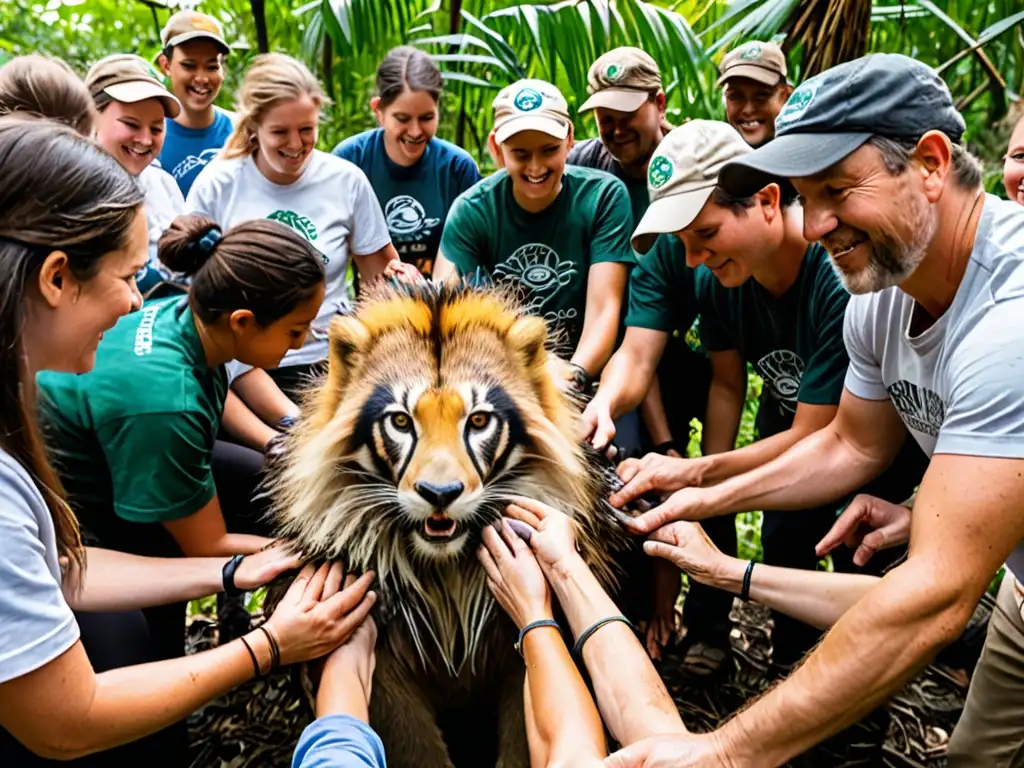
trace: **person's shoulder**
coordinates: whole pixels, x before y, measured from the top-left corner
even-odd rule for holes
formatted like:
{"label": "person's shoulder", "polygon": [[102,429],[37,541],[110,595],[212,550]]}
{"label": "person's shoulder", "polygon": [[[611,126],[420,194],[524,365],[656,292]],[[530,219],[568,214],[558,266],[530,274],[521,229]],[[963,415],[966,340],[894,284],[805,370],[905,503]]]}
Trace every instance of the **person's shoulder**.
{"label": "person's shoulder", "polygon": [[366,130],[348,137],[339,142],[332,150],[331,154],[358,164],[363,155],[374,147],[378,134],[383,130],[380,128]]}
{"label": "person's shoulder", "polygon": [[567,163],[580,166],[607,170],[607,161],[605,157],[607,151],[599,138],[589,138],[576,143],[567,157]]}
{"label": "person's shoulder", "polygon": [[180,190],[175,180],[168,172],[161,168],[152,164],[144,169],[138,176],[138,181],[144,192],[148,194],[152,192],[161,194],[172,195],[177,192],[175,197],[180,196]]}
{"label": "person's shoulder", "polygon": [[452,163],[460,165],[471,165],[476,166],[476,162],[467,150],[461,147],[444,139],[437,137],[433,137],[432,142],[439,163]]}
{"label": "person's shoulder", "polygon": [[459,198],[467,201],[471,201],[477,203],[491,200],[503,191],[504,185],[510,183],[508,174],[506,170],[501,169],[484,178],[479,182],[462,193]]}
{"label": "person's shoulder", "polygon": [[993,300],[999,302],[1024,296],[1024,238],[1020,237],[1024,229],[1024,206],[992,195],[985,195],[985,206],[971,257],[982,271],[982,278],[986,281]]}
{"label": "person's shoulder", "polygon": [[849,293],[832,264],[832,260],[826,248],[819,243],[810,243],[805,253],[805,270],[816,299],[823,301],[830,299],[844,303],[849,299]]}
{"label": "person's shoulder", "polygon": [[588,194],[601,199],[609,195],[616,197],[620,196],[628,208],[629,202],[628,191],[624,183],[618,178],[609,172],[594,168],[577,165],[566,165],[564,174],[582,194]]}
{"label": "person's shoulder", "polygon": [[215,105],[214,107],[215,115],[215,122],[221,126],[228,125],[233,129],[237,123],[239,118],[238,114],[233,111],[225,109]]}
{"label": "person's shoulder", "polygon": [[366,176],[359,166],[352,161],[331,153],[325,152],[314,148],[314,156],[310,166],[307,170],[315,178],[330,178],[339,179],[347,184],[359,179],[366,180]]}
{"label": "person's shoulder", "polygon": [[249,156],[243,156],[227,158],[218,155],[202,169],[193,184],[193,189],[202,185],[214,185],[229,184],[236,180],[244,171],[247,165],[251,165],[254,171],[255,166]]}
{"label": "person's shoulder", "polygon": [[[36,504],[45,505],[39,490],[26,469],[10,454],[0,447],[0,484],[6,492],[2,495],[10,497],[19,498],[25,501],[23,508],[27,509]],[[8,505],[4,505],[4,512],[13,512],[18,510],[7,509]]]}

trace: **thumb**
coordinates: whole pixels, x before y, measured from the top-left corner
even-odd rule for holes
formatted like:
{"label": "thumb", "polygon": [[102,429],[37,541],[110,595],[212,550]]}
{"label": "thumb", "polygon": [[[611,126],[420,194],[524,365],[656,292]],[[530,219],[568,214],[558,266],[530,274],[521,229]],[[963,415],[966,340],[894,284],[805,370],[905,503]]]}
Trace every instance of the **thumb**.
{"label": "thumb", "polygon": [[886,528],[883,527],[866,534],[857,548],[854,554],[854,564],[862,568],[870,559],[877,550],[885,548],[887,543],[887,539]]}
{"label": "thumb", "polygon": [[609,414],[605,409],[597,413],[597,425],[591,442],[596,449],[601,450],[609,445],[616,434],[616,428]]}
{"label": "thumb", "polygon": [[685,570],[684,565],[678,555],[678,548],[662,542],[653,540],[646,540],[643,545],[643,549],[646,554],[653,557],[659,557],[670,561],[681,568]]}
{"label": "thumb", "polygon": [[624,748],[610,755],[602,761],[603,768],[642,768],[645,757],[641,747],[637,744],[635,744]]}
{"label": "thumb", "polygon": [[827,533],[816,545],[816,555],[821,557],[829,553],[846,540],[858,527],[868,511],[867,505],[862,501],[855,499],[841,514]]}

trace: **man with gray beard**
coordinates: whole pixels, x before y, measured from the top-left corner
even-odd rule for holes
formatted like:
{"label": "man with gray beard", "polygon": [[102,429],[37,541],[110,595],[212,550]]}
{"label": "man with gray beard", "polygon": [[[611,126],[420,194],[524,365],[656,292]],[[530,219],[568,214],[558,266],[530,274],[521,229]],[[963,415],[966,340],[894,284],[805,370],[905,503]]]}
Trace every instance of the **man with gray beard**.
{"label": "man with gray beard", "polygon": [[[775,141],[722,167],[718,182],[731,194],[744,195],[773,179],[788,178],[804,200],[804,237],[825,244],[834,266],[852,293],[843,329],[850,363],[836,419],[770,463],[709,488],[684,488],[636,522],[636,530],[673,545],[673,520],[696,520],[740,510],[788,508],[822,503],[874,477],[890,463],[906,428],[931,459],[913,509],[843,516],[836,535],[855,543],[871,528],[869,550],[909,540],[909,555],[850,609],[793,675],[714,733],[653,740],[625,749],[606,766],[777,766],[851,723],[887,699],[962,631],[987,585],[1005,560],[1009,568],[949,754],[951,766],[1016,766],[1024,749],[1024,546],[1024,322],[1024,208],[984,193],[979,165],[961,145],[965,125],[944,82],[926,65],[896,54],[875,54],[836,67],[803,83],[779,114]],[[637,476],[624,497],[659,485]]]}

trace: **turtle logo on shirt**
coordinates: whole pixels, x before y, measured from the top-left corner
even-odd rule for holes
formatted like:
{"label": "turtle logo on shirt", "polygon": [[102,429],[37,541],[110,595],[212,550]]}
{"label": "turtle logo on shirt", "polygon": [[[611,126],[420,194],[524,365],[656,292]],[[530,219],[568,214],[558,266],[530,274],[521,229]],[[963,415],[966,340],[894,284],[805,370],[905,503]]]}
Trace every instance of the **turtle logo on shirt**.
{"label": "turtle logo on shirt", "polygon": [[518,282],[529,292],[527,311],[533,314],[541,315],[550,323],[562,322],[576,319],[578,312],[575,308],[542,312],[544,304],[572,281],[577,272],[575,265],[570,261],[561,261],[557,253],[550,247],[542,243],[532,243],[520,247],[506,260],[494,268],[494,277],[499,280]]}
{"label": "turtle logo on shirt", "polygon": [[[318,235],[317,229],[310,219],[288,210],[277,210],[267,216],[268,219],[279,222],[288,226],[296,231],[304,237],[311,243],[317,239]],[[320,252],[323,264],[328,265],[330,261],[326,254]]]}
{"label": "turtle logo on shirt", "polygon": [[933,391],[905,380],[899,380],[887,387],[890,398],[907,427],[918,432],[936,438],[945,419],[945,404],[939,395]]}
{"label": "turtle logo on shirt", "polygon": [[776,350],[761,358],[757,363],[757,367],[767,387],[784,411],[795,414],[797,406],[799,390],[805,366],[804,361],[795,352],[788,350]]}
{"label": "turtle logo on shirt", "polygon": [[219,151],[219,148],[211,148],[202,151],[198,156],[193,155],[189,155],[180,161],[171,171],[171,175],[175,180],[179,180],[195,169],[205,167],[209,162],[213,160]]}
{"label": "turtle logo on shirt", "polygon": [[513,100],[513,104],[519,111],[526,112],[532,111],[537,109],[541,106],[543,99],[542,94],[533,88],[522,88],[516,95]]}
{"label": "turtle logo on shirt", "polygon": [[390,199],[385,205],[384,214],[388,229],[395,243],[409,243],[424,239],[432,235],[432,228],[437,226],[440,222],[439,218],[427,218],[425,210],[418,200],[408,195],[400,195]]}

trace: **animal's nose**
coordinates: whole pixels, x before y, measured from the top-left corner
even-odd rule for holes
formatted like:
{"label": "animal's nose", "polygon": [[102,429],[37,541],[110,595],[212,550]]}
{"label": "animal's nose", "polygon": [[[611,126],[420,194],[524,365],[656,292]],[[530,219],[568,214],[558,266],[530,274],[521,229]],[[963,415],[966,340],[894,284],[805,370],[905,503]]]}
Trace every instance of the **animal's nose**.
{"label": "animal's nose", "polygon": [[419,481],[414,484],[414,488],[421,497],[436,508],[444,508],[450,505],[464,490],[464,485],[460,482],[455,482],[440,484],[436,484],[424,481]]}

